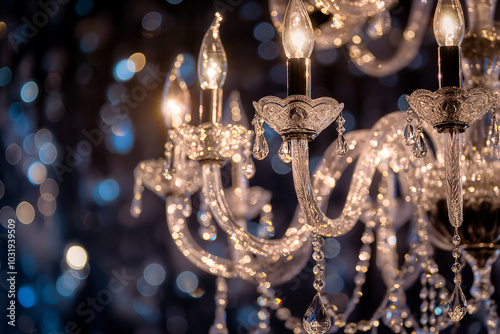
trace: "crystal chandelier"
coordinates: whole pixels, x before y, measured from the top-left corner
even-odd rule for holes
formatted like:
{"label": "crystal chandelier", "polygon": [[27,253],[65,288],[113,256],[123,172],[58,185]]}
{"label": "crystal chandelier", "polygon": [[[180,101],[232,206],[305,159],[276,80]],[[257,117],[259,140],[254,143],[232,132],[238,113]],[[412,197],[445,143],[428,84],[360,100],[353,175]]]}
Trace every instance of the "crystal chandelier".
{"label": "crystal chandelier", "polygon": [[[269,333],[272,312],[293,333],[376,332],[383,327],[397,333],[436,333],[458,324],[467,313],[481,315],[488,333],[499,333],[500,320],[492,296],[491,267],[500,252],[500,180],[497,174],[500,166],[499,133],[496,113],[498,82],[498,37],[492,20],[497,1],[468,0],[469,30],[466,35],[462,10],[458,0],[438,0],[433,25],[439,48],[439,90],[434,93],[420,88],[408,97],[409,110],[385,115],[370,129],[345,133],[344,105],[329,97],[311,98],[311,54],[315,44],[321,48],[346,47],[353,62],[368,75],[381,76],[398,71],[412,60],[421,44],[434,1],[414,1],[402,43],[391,59],[380,60],[369,51],[360,32],[367,25],[373,40],[390,30],[390,10],[396,1],[377,1],[317,0],[313,5],[297,0],[271,0],[271,16],[282,33],[284,50],[287,56],[287,97],[266,96],[254,103],[253,131],[237,123],[243,109],[237,93],[232,93],[228,104],[233,123],[222,123],[222,89],[227,73],[227,60],[219,31],[222,19],[218,12],[203,39],[198,61],[198,73],[201,90],[199,126],[190,124],[191,98],[179,70],[184,58],[178,55],[165,87],[162,111],[169,134],[164,158],[140,162],[134,173],[136,179],[131,214],[137,217],[141,212],[141,198],[144,187],[165,198],[167,223],[170,234],[182,255],[199,268],[216,277],[215,320],[209,333],[226,333],[227,278],[241,278],[257,285],[259,307],[257,333]],[[277,155],[285,163],[291,163],[299,207],[283,238],[273,238],[273,209],[270,203],[271,193],[259,187],[249,187],[248,181],[256,172],[252,157],[264,160],[270,151],[264,134],[266,128],[274,130],[283,140]],[[343,313],[329,303],[324,288],[325,257],[322,249],[325,237],[337,237],[349,233],[359,221],[363,228],[352,297]],[[291,311],[275,293],[274,287],[301,273],[312,251],[315,294],[302,319],[292,316]],[[350,316],[361,301],[368,271],[373,262],[380,272],[386,293],[374,313],[356,321],[350,321]],[[192,214],[191,197],[198,192],[202,198],[197,217],[201,239],[214,240],[220,230],[226,232],[230,253],[227,258],[216,256],[200,246],[191,233],[187,222]],[[309,143],[335,121],[339,137],[325,152],[311,178],[309,170]],[[335,218],[326,217],[326,208],[336,184],[351,171],[352,177],[341,213]],[[436,248],[451,251],[453,282],[448,284],[445,278],[446,269],[439,268],[434,257]],[[402,225],[409,225],[409,245],[403,254],[399,253],[396,232]],[[465,293],[461,273],[466,261],[472,267],[474,281]],[[319,10],[329,20],[313,28],[309,17]],[[230,164],[231,187],[224,189],[221,168]],[[258,233],[249,232],[247,222],[256,217],[260,222]],[[420,290],[416,296],[409,293],[416,288]],[[465,84],[462,88],[462,67]]]}

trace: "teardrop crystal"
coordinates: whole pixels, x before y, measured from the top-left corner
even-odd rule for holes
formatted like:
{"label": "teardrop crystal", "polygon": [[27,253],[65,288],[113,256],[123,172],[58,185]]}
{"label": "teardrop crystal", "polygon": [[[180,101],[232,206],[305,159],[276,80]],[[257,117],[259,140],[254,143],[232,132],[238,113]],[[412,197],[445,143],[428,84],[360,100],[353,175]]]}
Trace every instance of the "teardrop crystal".
{"label": "teardrop crystal", "polygon": [[281,160],[285,163],[289,163],[292,161],[292,157],[290,153],[290,151],[289,142],[284,140],[282,143],[278,152],[278,154]]}
{"label": "teardrop crystal", "polygon": [[309,333],[314,334],[322,334],[326,332],[330,329],[331,325],[331,320],[323,303],[321,297],[318,292],[313,299],[311,304],[307,310],[303,318],[303,326],[305,330]]}
{"label": "teardrop crystal", "polygon": [[421,158],[425,157],[428,151],[427,146],[425,142],[424,136],[421,132],[419,135],[416,135],[416,139],[412,151],[415,157],[420,158]]}
{"label": "teardrop crystal", "polygon": [[340,134],[337,141],[337,154],[340,156],[345,156],[347,153],[347,143],[343,134]]}
{"label": "teardrop crystal", "polygon": [[410,123],[408,123],[405,128],[404,134],[404,138],[403,143],[408,146],[410,146],[414,144],[415,142],[415,133],[413,127]]}
{"label": "teardrop crystal", "polygon": [[269,150],[268,145],[265,138],[263,134],[259,134],[261,135],[257,135],[255,141],[252,152],[254,157],[259,160],[262,160],[268,156]]}
{"label": "teardrop crystal", "polygon": [[245,164],[242,167],[243,174],[244,174],[247,179],[248,179],[252,178],[255,174],[255,166],[253,161],[249,156],[246,160]]}
{"label": "teardrop crystal", "polygon": [[457,322],[461,320],[465,315],[467,311],[467,302],[464,294],[460,286],[461,285],[456,285],[450,301],[448,305],[448,315],[452,321]]}

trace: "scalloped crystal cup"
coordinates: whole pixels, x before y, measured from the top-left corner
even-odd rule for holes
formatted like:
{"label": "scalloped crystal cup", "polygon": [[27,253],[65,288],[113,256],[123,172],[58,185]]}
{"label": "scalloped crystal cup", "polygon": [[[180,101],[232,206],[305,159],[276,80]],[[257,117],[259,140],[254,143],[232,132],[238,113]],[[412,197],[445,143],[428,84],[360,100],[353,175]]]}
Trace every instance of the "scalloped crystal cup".
{"label": "scalloped crystal cup", "polygon": [[256,116],[261,118],[272,128],[279,134],[286,139],[297,138],[306,138],[310,140],[315,138],[319,133],[337,119],[344,106],[344,103],[338,103],[335,99],[328,97],[322,97],[317,99],[313,99],[304,95],[291,95],[284,99],[273,96],[267,96],[262,98],[257,102],[253,102],[256,112]]}
{"label": "scalloped crystal cup", "polygon": [[186,124],[180,126],[169,131],[171,137],[175,144],[181,146],[186,152],[190,159],[200,161],[223,161],[230,158],[244,147],[249,146],[253,131],[249,130],[242,126],[230,124],[226,125],[215,123],[204,123],[196,127]]}
{"label": "scalloped crystal cup", "polygon": [[474,88],[467,91],[456,87],[445,87],[433,92],[423,89],[417,90],[407,97],[410,108],[416,113],[421,120],[426,122],[433,126],[438,132],[442,132],[446,130],[453,129],[462,132],[472,123],[494,109],[496,104],[496,95],[490,90],[483,87]]}
{"label": "scalloped crystal cup", "polygon": [[[143,185],[159,196],[168,196],[176,194],[194,193],[201,188],[201,179],[197,176],[202,172],[198,162],[186,160],[184,170],[172,172],[172,178],[168,181],[164,175],[164,159],[162,158],[142,161],[137,165],[134,171],[135,178],[141,180]],[[177,181],[175,180],[182,179],[182,182]]]}

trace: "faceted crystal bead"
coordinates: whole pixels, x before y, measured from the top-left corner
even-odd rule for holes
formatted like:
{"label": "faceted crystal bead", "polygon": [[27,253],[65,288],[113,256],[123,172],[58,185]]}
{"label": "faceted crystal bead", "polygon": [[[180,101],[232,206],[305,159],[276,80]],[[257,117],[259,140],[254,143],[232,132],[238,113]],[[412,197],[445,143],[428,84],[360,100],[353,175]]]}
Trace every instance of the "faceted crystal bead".
{"label": "faceted crystal bead", "polygon": [[457,234],[453,236],[452,239],[452,243],[455,245],[459,245],[461,241],[461,237]]}
{"label": "faceted crystal bead", "polygon": [[331,325],[331,320],[323,303],[321,297],[318,292],[313,299],[303,318],[303,326],[305,330],[309,333],[314,334],[322,334],[326,332],[330,329]]}
{"label": "faceted crystal bead", "polygon": [[467,302],[465,296],[462,291],[460,285],[455,285],[455,288],[448,306],[448,314],[451,320],[455,322],[459,321],[463,318],[466,313],[467,309]]}
{"label": "faceted crystal bead", "polygon": [[254,157],[259,160],[263,160],[267,156],[269,152],[269,148],[263,133],[256,134],[256,136],[255,141],[252,152]]}
{"label": "faceted crystal bead", "polygon": [[284,140],[281,145],[279,149],[278,154],[281,160],[285,163],[290,163],[292,160],[292,158],[290,150],[289,142]]}
{"label": "faceted crystal bead", "polygon": [[321,264],[316,264],[313,268],[313,274],[317,276],[321,276],[323,274],[324,270],[324,266]]}
{"label": "faceted crystal bead", "polygon": [[279,320],[284,321],[288,319],[291,315],[291,311],[287,308],[286,307],[282,307],[276,311],[276,316]]}
{"label": "faceted crystal bead", "polygon": [[312,256],[315,261],[322,261],[324,258],[324,253],[320,250],[316,250],[314,251]]}
{"label": "faceted crystal bead", "polygon": [[339,136],[337,142],[337,152],[339,156],[343,156],[347,154],[347,143],[343,134],[339,134]]}
{"label": "faceted crystal bead", "polygon": [[426,156],[428,150],[425,141],[424,136],[421,132],[420,134],[416,136],[416,138],[412,151],[415,157],[420,158],[422,158]]}
{"label": "faceted crystal bead", "polygon": [[461,268],[461,267],[460,263],[456,262],[452,265],[452,267],[451,268],[453,273],[457,273],[460,272]]}
{"label": "faceted crystal bead", "polygon": [[456,259],[460,257],[461,256],[461,252],[459,248],[455,248],[454,250],[453,248],[452,254],[453,258],[457,258]]}
{"label": "faceted crystal bead", "polygon": [[358,324],[358,330],[365,332],[368,331],[372,328],[370,321],[366,320],[360,320]]}
{"label": "faceted crystal bead", "polygon": [[319,291],[322,290],[325,284],[323,280],[320,279],[316,279],[313,283],[313,287],[317,290]]}
{"label": "faceted crystal bead", "polygon": [[410,146],[414,144],[415,142],[415,133],[413,127],[410,123],[408,123],[405,128],[404,135],[403,143],[408,146]]}
{"label": "faceted crystal bead", "polygon": [[253,161],[249,156],[246,160],[245,164],[242,167],[243,174],[244,174],[247,179],[248,179],[252,178],[255,174],[255,166]]}
{"label": "faceted crystal bead", "polygon": [[345,326],[344,333],[348,334],[352,334],[356,333],[358,329],[358,325],[355,323],[350,323]]}
{"label": "faceted crystal bead", "polygon": [[313,237],[312,241],[312,245],[317,248],[320,248],[324,243],[324,239],[320,236],[316,236],[314,237]]}

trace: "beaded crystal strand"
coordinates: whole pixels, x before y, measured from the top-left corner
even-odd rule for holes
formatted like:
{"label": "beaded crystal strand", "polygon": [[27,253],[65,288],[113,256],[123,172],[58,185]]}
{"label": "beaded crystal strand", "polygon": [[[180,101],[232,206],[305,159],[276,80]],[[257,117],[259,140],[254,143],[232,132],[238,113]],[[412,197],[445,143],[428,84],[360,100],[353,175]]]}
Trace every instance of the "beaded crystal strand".
{"label": "beaded crystal strand", "polygon": [[331,326],[331,320],[326,308],[321,298],[321,292],[325,284],[322,278],[324,270],[324,266],[322,262],[324,259],[324,253],[320,250],[324,242],[324,239],[316,233],[313,233],[312,246],[313,244],[313,252],[312,256],[316,263],[313,269],[313,272],[316,277],[313,285],[317,292],[312,301],[303,318],[303,327],[308,333],[315,334],[322,334],[328,331]]}

